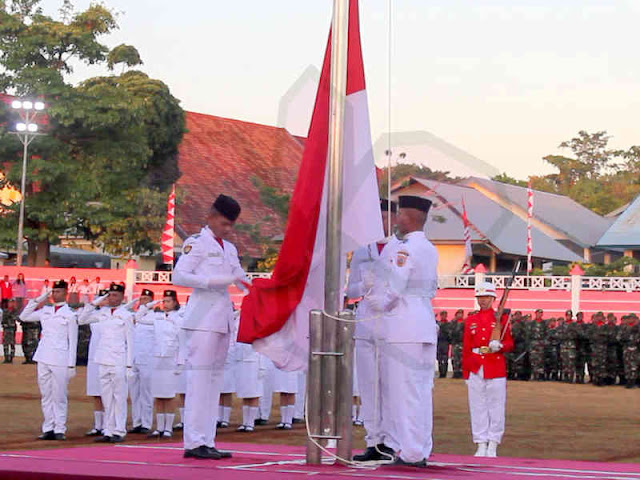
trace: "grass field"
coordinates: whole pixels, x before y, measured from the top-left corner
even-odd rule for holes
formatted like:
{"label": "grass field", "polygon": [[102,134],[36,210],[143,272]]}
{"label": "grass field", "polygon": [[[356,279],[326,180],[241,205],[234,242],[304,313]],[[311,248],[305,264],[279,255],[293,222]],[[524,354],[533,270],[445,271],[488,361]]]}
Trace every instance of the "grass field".
{"label": "grass field", "polygon": [[[505,456],[623,462],[640,462],[640,389],[627,390],[621,387],[596,388],[590,385],[573,385],[551,382],[510,382],[508,386],[507,429],[499,454]],[[78,367],[78,375],[70,382],[70,394],[67,442],[45,442],[34,440],[40,432],[41,415],[35,365],[0,365],[0,450],[10,450],[40,448],[55,448],[91,444],[93,440],[82,435],[92,424],[92,402],[85,395],[85,367]],[[471,441],[465,384],[462,380],[444,379],[436,381],[434,392],[434,451],[439,453],[472,454],[475,449]],[[275,443],[301,445],[305,442],[304,426],[296,425],[292,431],[275,431],[272,425],[257,428],[254,434],[236,433],[234,426],[238,424],[240,408],[234,408],[232,416],[232,429],[219,431],[219,440],[258,443]],[[363,429],[356,428],[355,449],[363,448]],[[150,443],[145,437],[131,435],[125,440],[129,443]],[[271,422],[279,421],[278,406],[275,401]]]}

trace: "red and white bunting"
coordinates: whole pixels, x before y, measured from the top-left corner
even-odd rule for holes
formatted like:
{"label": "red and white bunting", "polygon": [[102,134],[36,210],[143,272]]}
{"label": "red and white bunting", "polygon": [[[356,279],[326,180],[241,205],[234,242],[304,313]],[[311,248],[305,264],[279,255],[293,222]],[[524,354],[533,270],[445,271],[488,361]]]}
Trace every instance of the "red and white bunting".
{"label": "red and white bunting", "polygon": [[531,222],[533,214],[533,208],[534,202],[533,191],[531,187],[531,182],[529,181],[527,189],[527,230],[527,274],[530,274],[533,268],[532,261],[532,245]]}
{"label": "red and white bunting", "polygon": [[168,199],[166,223],[165,224],[161,239],[162,258],[164,264],[173,264],[174,260],[174,233],[175,211],[175,184],[171,191]]}
{"label": "red and white bunting", "polygon": [[470,224],[468,220],[465,203],[463,197],[462,202],[463,213],[462,218],[464,227],[463,236],[465,244],[465,261],[462,268],[462,274],[470,274],[474,273],[474,269],[471,267],[472,251],[471,237]]}

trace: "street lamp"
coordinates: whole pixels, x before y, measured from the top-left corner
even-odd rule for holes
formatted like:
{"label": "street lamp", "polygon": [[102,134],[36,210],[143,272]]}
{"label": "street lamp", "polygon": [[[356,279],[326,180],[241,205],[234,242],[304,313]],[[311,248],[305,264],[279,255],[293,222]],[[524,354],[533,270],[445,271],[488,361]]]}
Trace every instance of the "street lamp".
{"label": "street lamp", "polygon": [[45,104],[40,101],[33,102],[29,100],[14,100],[11,104],[12,108],[18,111],[21,121],[16,124],[16,132],[10,132],[17,135],[23,146],[23,157],[21,187],[21,199],[17,240],[17,252],[16,265],[21,267],[22,263],[23,232],[24,228],[24,215],[26,192],[26,172],[28,153],[28,147],[37,135],[43,135],[38,132],[38,126],[35,122],[36,115],[45,109]]}

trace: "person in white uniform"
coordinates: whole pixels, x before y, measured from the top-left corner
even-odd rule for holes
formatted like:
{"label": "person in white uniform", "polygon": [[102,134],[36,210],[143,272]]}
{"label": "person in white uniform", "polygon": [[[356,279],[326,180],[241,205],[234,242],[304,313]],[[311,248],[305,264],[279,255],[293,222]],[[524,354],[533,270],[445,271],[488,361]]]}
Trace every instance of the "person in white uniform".
{"label": "person in white uniform", "polygon": [[220,195],[211,206],[206,225],[200,233],[189,238],[184,243],[183,252],[174,269],[173,284],[181,286],[190,287],[194,289],[186,308],[183,327],[186,332],[187,356],[186,360],[187,378],[184,431],[184,458],[212,459],[229,458],[231,453],[218,451],[215,447],[217,408],[223,380],[223,369],[228,349],[233,318],[233,308],[228,289],[229,285],[235,284],[244,290],[248,279],[240,264],[236,247],[224,239],[231,231],[241,211],[239,204],[232,197]]}
{"label": "person in white uniform", "polygon": [[53,305],[45,305],[50,292],[46,292],[35,299],[30,300],[19,318],[24,322],[40,322],[42,326],[41,338],[34,356],[37,365],[38,385],[42,396],[41,403],[44,420],[42,426],[42,433],[37,439],[44,440],[65,440],[68,399],[67,390],[69,381],[75,374],[78,331],[77,314],[66,304],[67,290],[67,283],[62,280],[54,282],[51,294]]}
{"label": "person in white uniform", "polygon": [[275,367],[272,361],[264,355],[260,354],[260,361],[262,376],[262,384],[263,390],[262,395],[259,400],[259,406],[258,417],[254,424],[257,426],[267,425],[268,423],[271,412],[273,400],[273,378]]}
{"label": "person in white uniform", "polygon": [[216,427],[224,429],[229,428],[233,399],[233,394],[237,392],[238,377],[237,379],[239,358],[238,353],[237,335],[239,324],[239,312],[234,311],[234,317],[233,326],[231,327],[230,342],[223,369],[223,382],[219,401],[217,423]]}
{"label": "person in white uniform", "polygon": [[133,376],[128,382],[131,405],[132,428],[127,432],[135,434],[149,434],[153,420],[153,398],[151,390],[152,356],[154,337],[153,325],[142,321],[147,316],[154,316],[153,306],[160,302],[153,300],[154,292],[148,289],[143,289],[139,298],[139,306],[134,315],[134,359]]}
{"label": "person in white uniform", "polygon": [[259,405],[259,399],[263,393],[263,387],[262,383],[265,372],[261,369],[260,356],[253,348],[250,344],[237,343],[237,376],[238,380],[236,388],[236,396],[242,400],[242,423],[236,431],[249,433],[254,431],[255,421],[258,415]]}
{"label": "person in white uniform", "polygon": [[95,441],[106,443],[118,443],[123,441],[126,435],[127,403],[128,390],[127,379],[133,376],[133,315],[122,303],[124,296],[124,286],[119,284],[111,284],[107,301],[107,305],[96,310],[93,306],[85,307],[79,318],[79,324],[99,323],[101,330],[99,341],[95,353],[95,361],[99,367],[99,373],[102,403],[105,409],[105,416],[103,424],[103,436]]}
{"label": "person in white uniform", "polygon": [[[99,374],[99,367],[95,360],[95,355],[97,347],[100,342],[100,336],[102,328],[100,323],[90,323],[90,329],[91,333],[88,351],[88,358],[86,372],[86,395],[92,398],[94,407],[93,414],[94,421],[93,428],[86,432],[85,436],[103,436],[104,414],[104,407],[102,403]],[[105,305],[108,294],[107,289],[101,291],[91,304],[85,303],[84,311],[90,311],[92,307],[95,310]]]}
{"label": "person in white uniform", "polygon": [[381,431],[383,443],[396,452],[395,465],[426,467],[432,448],[432,396],[433,380],[436,357],[437,329],[431,301],[437,291],[437,271],[438,255],[436,249],[426,237],[424,229],[431,201],[417,196],[400,196],[397,229],[402,241],[394,245],[387,261],[386,273],[388,281],[383,292],[371,295],[367,300],[373,311],[383,313],[383,341],[380,351],[381,400],[383,406]]}
{"label": "person in white uniform", "polygon": [[[353,457],[355,461],[369,461],[392,460],[394,451],[383,443],[381,424],[383,416],[381,396],[382,390],[380,363],[380,350],[383,339],[382,324],[384,320],[382,312],[374,312],[369,303],[368,297],[383,293],[388,276],[384,274],[392,252],[398,242],[397,237],[392,233],[396,223],[397,203],[382,198],[380,204],[385,238],[381,241],[356,250],[352,257],[347,288],[347,297],[354,300],[360,299],[356,312],[355,343],[355,367],[359,394],[361,402],[360,413],[366,432],[365,438],[366,448],[364,452]],[[389,231],[389,220],[391,220],[391,231]]]}
{"label": "person in white uniform", "polygon": [[295,399],[298,388],[298,371],[286,371],[276,367],[273,376],[273,392],[280,393],[280,403],[281,421],[276,425],[275,429],[288,430],[292,430],[293,417],[295,409]]}

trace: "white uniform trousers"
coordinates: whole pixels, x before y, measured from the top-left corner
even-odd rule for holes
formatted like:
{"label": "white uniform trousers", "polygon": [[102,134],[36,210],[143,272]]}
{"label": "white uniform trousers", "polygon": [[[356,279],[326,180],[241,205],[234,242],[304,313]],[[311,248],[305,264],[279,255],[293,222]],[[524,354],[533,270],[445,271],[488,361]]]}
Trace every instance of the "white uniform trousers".
{"label": "white uniform trousers", "polygon": [[301,419],[305,418],[306,387],[307,371],[298,371],[298,386],[297,393],[295,399],[294,418]]}
{"label": "white uniform trousers", "polygon": [[432,401],[433,380],[436,357],[436,345],[423,343],[391,343],[383,342],[380,347],[380,375],[382,391],[382,421],[381,426],[383,443],[397,452],[401,459],[407,462],[416,462],[429,458],[433,446],[432,435],[433,414]]}
{"label": "white uniform trousers", "polygon": [[372,340],[356,339],[355,358],[359,394],[361,401],[361,405],[360,416],[364,423],[366,432],[365,439],[366,447],[372,447],[382,442],[381,433],[382,409],[382,391],[379,364],[379,358],[376,358],[376,342]]}
{"label": "white uniform trousers", "polygon": [[134,376],[129,381],[129,394],[131,399],[132,417],[132,422],[133,426],[140,426],[151,429],[153,418],[153,398],[151,394],[151,374],[152,370],[151,365],[146,364],[133,365]]}
{"label": "white uniform trousers", "polygon": [[116,366],[99,364],[99,374],[101,389],[101,397],[104,408],[104,412],[103,430],[105,436],[109,436],[118,435],[124,437],[126,433],[127,405],[128,389],[125,366]]}
{"label": "white uniform trousers", "polygon": [[483,443],[491,441],[501,443],[505,428],[506,382],[506,377],[490,379],[484,379],[482,367],[477,374],[471,373],[466,381],[468,392],[468,397],[473,443]]}
{"label": "white uniform trousers", "polygon": [[44,420],[42,426],[42,432],[54,431],[56,433],[66,433],[67,410],[68,403],[67,388],[69,379],[68,374],[69,369],[65,366],[56,366],[40,362],[37,365],[38,384],[41,394],[41,404]]}
{"label": "white uniform trousers", "polygon": [[223,386],[223,379],[224,365],[231,335],[215,332],[186,330],[187,354],[186,366],[187,372],[187,387],[185,403],[184,440],[184,446],[186,450],[193,449],[203,445],[210,447],[215,447],[216,423],[220,393]]}
{"label": "white uniform trousers", "polygon": [[264,362],[265,370],[262,383],[263,389],[262,395],[259,400],[259,418],[261,419],[268,420],[271,412],[273,399],[273,376],[275,368],[274,364],[266,357],[264,357],[259,361]]}

